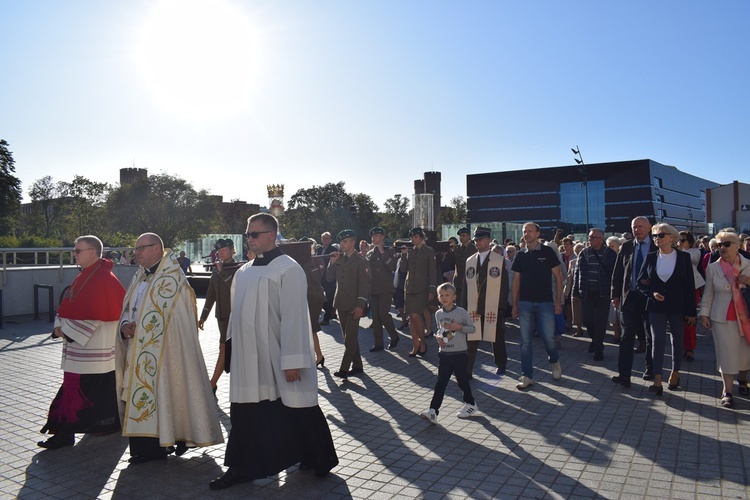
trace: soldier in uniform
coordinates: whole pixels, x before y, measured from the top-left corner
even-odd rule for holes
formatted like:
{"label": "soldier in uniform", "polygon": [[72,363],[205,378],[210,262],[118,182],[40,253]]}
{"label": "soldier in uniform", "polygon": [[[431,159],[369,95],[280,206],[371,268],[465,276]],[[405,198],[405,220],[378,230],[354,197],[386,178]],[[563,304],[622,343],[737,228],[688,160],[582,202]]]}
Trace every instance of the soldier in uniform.
{"label": "soldier in uniform", "polygon": [[413,246],[400,261],[400,270],[407,269],[405,288],[405,305],[406,313],[410,315],[410,328],[413,344],[409,357],[422,356],[426,353],[427,347],[424,342],[425,332],[424,312],[428,309],[429,303],[436,295],[436,264],[434,250],[425,245],[425,236],[421,226],[410,229],[409,235]]}
{"label": "soldier in uniform", "polygon": [[370,290],[370,308],[372,312],[373,323],[374,345],[370,350],[372,352],[384,350],[382,331],[384,326],[388,332],[390,339],[389,349],[394,349],[400,340],[390,313],[391,304],[395,288],[393,284],[393,274],[396,269],[397,262],[391,250],[386,251],[383,247],[384,231],[382,227],[375,227],[370,230],[372,247],[367,253],[366,257],[368,264],[371,283]]}
{"label": "soldier in uniform", "polygon": [[218,380],[224,370],[226,353],[225,349],[227,332],[231,308],[230,291],[233,278],[235,273],[240,266],[233,258],[235,252],[234,243],[230,238],[225,239],[219,239],[215,245],[218,259],[212,272],[206,296],[205,303],[198,326],[202,330],[212,308],[216,304],[215,316],[218,323],[220,335],[220,347],[219,354],[211,381],[212,391],[216,393]]}
{"label": "soldier in uniform", "polygon": [[465,227],[458,229],[458,235],[460,243],[455,250],[455,271],[453,284],[456,289],[457,298],[459,306],[465,309],[467,308],[466,295],[463,291],[465,287],[466,277],[466,261],[469,257],[477,252],[475,245],[472,241],[469,229]]}
{"label": "soldier in uniform", "polygon": [[363,256],[356,252],[356,236],[354,230],[346,229],[338,233],[337,237],[339,242],[340,252],[332,252],[326,272],[327,281],[335,281],[336,287],[333,304],[337,312],[343,335],[345,350],[339,371],[333,372],[335,376],[342,378],[363,373],[363,365],[359,349],[358,338],[359,320],[363,315],[369,291],[369,276],[367,262]]}

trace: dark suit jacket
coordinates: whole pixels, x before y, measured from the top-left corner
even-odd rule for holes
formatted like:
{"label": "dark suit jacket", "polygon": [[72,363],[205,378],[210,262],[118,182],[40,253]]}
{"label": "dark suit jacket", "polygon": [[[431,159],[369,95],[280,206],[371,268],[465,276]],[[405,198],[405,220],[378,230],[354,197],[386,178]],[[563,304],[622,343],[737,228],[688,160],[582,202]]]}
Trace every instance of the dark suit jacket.
{"label": "dark suit jacket", "polygon": [[[680,314],[690,317],[697,316],[696,308],[694,279],[690,255],[686,252],[675,250],[677,254],[677,259],[674,270],[669,279],[665,282],[660,279],[656,270],[658,252],[649,253],[645,260],[638,279],[638,289],[647,296],[647,311],[664,314]],[[653,297],[654,291],[665,296],[664,302],[657,302]]]}
{"label": "dark suit jacket", "polygon": [[[633,276],[635,239],[626,242],[621,246],[620,251],[617,257],[612,277],[612,286],[611,299],[619,298],[621,303],[621,308],[627,311],[630,304],[626,306],[631,289],[630,288]],[[645,302],[642,294],[636,292],[632,306],[642,308]],[[650,245],[649,253],[657,251],[657,248],[650,236],[647,239]],[[640,270],[635,271],[637,277]]]}

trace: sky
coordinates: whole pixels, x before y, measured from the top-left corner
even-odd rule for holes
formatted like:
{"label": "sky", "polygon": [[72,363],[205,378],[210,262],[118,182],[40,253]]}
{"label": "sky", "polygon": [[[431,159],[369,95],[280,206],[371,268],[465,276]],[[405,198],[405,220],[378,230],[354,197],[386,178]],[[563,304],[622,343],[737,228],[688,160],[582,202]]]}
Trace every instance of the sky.
{"label": "sky", "polygon": [[673,0],[590,1],[302,0],[65,0],[0,0],[1,97],[0,138],[9,142],[26,201],[31,183],[49,174],[56,181],[70,181],[76,175],[115,185],[121,168],[134,167],[177,176],[228,201],[235,199],[268,205],[267,184],[285,184],[286,201],[298,190],[343,181],[348,192],[369,194],[379,207],[394,194],[412,195],[414,181],[428,171],[441,171],[443,203],[466,194],[466,174],[573,165],[572,147],[578,147],[586,163],[649,159],[719,183],[749,182],[747,157],[750,77],[750,2]]}

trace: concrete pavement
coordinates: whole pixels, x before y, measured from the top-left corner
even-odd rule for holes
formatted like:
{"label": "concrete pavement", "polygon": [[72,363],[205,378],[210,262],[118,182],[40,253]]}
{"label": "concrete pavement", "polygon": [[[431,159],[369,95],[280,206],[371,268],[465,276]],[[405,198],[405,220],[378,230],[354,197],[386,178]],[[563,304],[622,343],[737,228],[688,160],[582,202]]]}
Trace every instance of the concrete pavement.
{"label": "concrete pavement", "polygon": [[[715,366],[711,333],[700,331],[695,362],[683,364],[681,390],[655,397],[640,378],[644,356],[637,354],[632,388],[626,390],[608,380],[615,372],[618,346],[607,343],[604,362],[593,362],[584,338],[562,337],[562,380],[553,381],[541,340],[535,339],[535,384],[526,393],[514,389],[520,370],[518,330],[510,324],[506,335],[510,360],[507,376],[497,378],[487,344],[481,346],[472,387],[481,415],[464,421],[455,417],[462,396],[454,381],[449,384],[438,425],[432,426],[418,415],[429,406],[437,371],[437,346],[433,339],[425,359],[407,357],[411,340],[403,333],[397,350],[370,353],[372,330],[361,328],[359,338],[365,364],[365,376],[342,381],[332,376],[344,352],[339,325],[333,320],[320,336],[327,368],[318,371],[320,404],[329,422],[341,464],[324,480],[294,467],[277,476],[213,493],[207,483],[222,473],[224,445],[194,450],[162,462],[129,466],[126,439],[119,435],[77,437],[76,446],[48,452],[36,446],[49,404],[62,382],[59,341],[48,339],[51,324],[26,318],[10,318],[0,333],[0,498],[14,498],[402,498],[750,498],[748,482],[750,463],[750,400],[735,393],[735,411],[717,406],[721,386]],[[218,352],[218,330],[212,317],[200,335],[207,365],[211,371]],[[229,429],[228,376],[219,383],[220,419],[225,432]]]}

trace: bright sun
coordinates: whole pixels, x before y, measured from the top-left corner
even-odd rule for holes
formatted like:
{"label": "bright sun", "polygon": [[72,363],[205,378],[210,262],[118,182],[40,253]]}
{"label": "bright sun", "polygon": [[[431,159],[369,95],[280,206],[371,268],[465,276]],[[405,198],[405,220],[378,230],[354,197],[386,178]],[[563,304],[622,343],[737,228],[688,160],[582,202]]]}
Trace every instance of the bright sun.
{"label": "bright sun", "polygon": [[143,26],[136,51],[136,60],[143,76],[161,106],[197,120],[223,117],[247,109],[249,105],[254,74],[257,70],[258,58],[254,29],[244,13],[227,0],[161,0]]}

